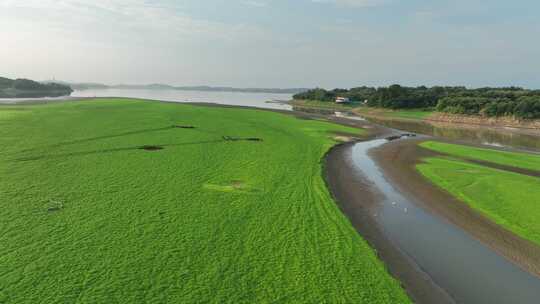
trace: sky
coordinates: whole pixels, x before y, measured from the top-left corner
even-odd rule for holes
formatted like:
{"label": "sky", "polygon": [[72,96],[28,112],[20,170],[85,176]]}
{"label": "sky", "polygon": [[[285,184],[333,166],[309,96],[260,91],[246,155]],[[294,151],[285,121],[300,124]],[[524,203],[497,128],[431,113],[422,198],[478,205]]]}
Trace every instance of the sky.
{"label": "sky", "polygon": [[127,83],[131,84],[164,83],[175,85],[203,85],[249,87],[306,87],[345,88],[364,85],[381,86],[397,83],[405,85],[464,85],[469,87],[514,85],[540,89],[540,0],[234,0],[12,0],[0,0],[0,76],[41,80],[57,79],[74,82]]}

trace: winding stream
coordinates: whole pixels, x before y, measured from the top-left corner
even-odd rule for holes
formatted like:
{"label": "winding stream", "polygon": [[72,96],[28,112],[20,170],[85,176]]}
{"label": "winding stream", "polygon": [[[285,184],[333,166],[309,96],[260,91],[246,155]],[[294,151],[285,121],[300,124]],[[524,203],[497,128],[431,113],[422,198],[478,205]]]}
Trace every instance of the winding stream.
{"label": "winding stream", "polygon": [[376,214],[376,219],[389,239],[416,263],[419,268],[429,275],[434,282],[448,293],[458,303],[473,303],[477,304],[488,303],[540,303],[540,280],[499,255],[457,227],[442,219],[425,211],[399,191],[386,180],[381,170],[369,155],[368,150],[388,143],[384,138],[370,141],[357,143],[352,148],[352,159],[354,168],[383,195]]}

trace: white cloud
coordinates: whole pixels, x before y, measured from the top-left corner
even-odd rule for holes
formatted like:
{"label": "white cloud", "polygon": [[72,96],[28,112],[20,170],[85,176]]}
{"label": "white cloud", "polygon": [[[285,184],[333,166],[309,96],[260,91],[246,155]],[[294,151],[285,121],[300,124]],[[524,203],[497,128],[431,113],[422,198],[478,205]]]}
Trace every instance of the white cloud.
{"label": "white cloud", "polygon": [[369,7],[378,6],[383,4],[387,2],[387,0],[312,0],[312,2],[319,3],[324,3],[333,4],[341,6],[354,7]]}
{"label": "white cloud", "polygon": [[[0,24],[16,23],[37,30],[44,28],[71,33],[80,36],[94,32],[103,37],[130,36],[146,33],[148,37],[163,38],[164,34],[171,39],[181,39],[185,37],[203,37],[228,40],[238,37],[264,36],[259,27],[242,24],[231,24],[194,18],[182,12],[182,7],[178,5],[168,5],[153,3],[143,0],[30,0],[23,1],[13,0],[0,0]],[[247,1],[252,5],[264,5],[259,1]]]}
{"label": "white cloud", "polygon": [[[234,72],[239,78],[239,63],[249,61],[245,66],[251,68],[260,61],[261,53],[271,53],[271,48],[281,46],[283,38],[260,26],[237,21],[223,22],[189,15],[181,4],[163,4],[176,2],[137,0],[32,0],[22,1],[0,0],[0,36],[4,47],[0,47],[0,65],[5,76],[35,79],[49,79],[54,76],[58,79],[77,81],[126,82],[142,83],[147,82],[166,82],[176,84],[200,84],[204,83],[227,84],[225,80],[232,81]],[[226,73],[231,74],[229,80]]]}
{"label": "white cloud", "polygon": [[257,7],[267,7],[268,5],[268,3],[262,1],[250,0],[245,0],[247,1],[243,1],[243,4],[250,6]]}
{"label": "white cloud", "polygon": [[[160,82],[183,85],[208,84],[242,86],[351,86],[361,84],[381,85],[398,82],[406,84],[441,83],[480,85],[489,81],[507,84],[507,78],[513,75],[538,86],[539,80],[534,72],[540,69],[536,54],[540,54],[540,45],[529,38],[539,36],[539,24],[532,22],[515,25],[508,23],[460,25],[444,23],[448,8],[435,4],[421,8],[410,7],[418,13],[402,12],[395,17],[401,26],[397,32],[394,24],[360,19],[329,8],[360,9],[396,3],[392,0],[305,0],[304,5],[327,9],[329,19],[335,22],[312,22],[309,17],[292,20],[289,11],[279,14],[281,2],[270,0],[234,0],[236,5],[225,5],[233,1],[218,1],[225,12],[215,14],[216,5],[208,4],[198,6],[193,15],[188,14],[189,1],[201,4],[202,0],[0,0],[0,68],[4,76],[37,79],[55,78],[76,81],[91,81],[115,83],[143,83]],[[263,14],[271,6],[275,27],[259,21],[256,14]]]}

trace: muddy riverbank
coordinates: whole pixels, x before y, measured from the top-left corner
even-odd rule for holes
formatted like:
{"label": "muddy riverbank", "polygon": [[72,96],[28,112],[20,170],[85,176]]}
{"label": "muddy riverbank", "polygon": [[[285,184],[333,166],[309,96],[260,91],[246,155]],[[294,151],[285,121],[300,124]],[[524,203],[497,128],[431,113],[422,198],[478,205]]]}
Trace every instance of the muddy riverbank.
{"label": "muddy riverbank", "polygon": [[[387,266],[390,273],[399,280],[416,303],[537,303],[540,287],[540,280],[530,273],[537,274],[538,247],[504,230],[472,210],[463,203],[435,187],[416,172],[414,165],[421,157],[432,156],[431,152],[415,150],[420,139],[408,139],[387,142],[384,138],[338,146],[331,150],[326,157],[325,176],[328,186],[339,206],[360,234],[367,240]],[[379,137],[385,137],[389,134],[382,132]]]}
{"label": "muddy riverbank", "polygon": [[382,227],[377,222],[375,217],[378,207],[378,202],[382,197],[373,189],[373,185],[353,172],[354,170],[351,165],[352,159],[352,147],[355,143],[348,143],[334,147],[327,155],[324,169],[327,185],[343,213],[348,217],[354,227],[376,252],[379,257],[387,266],[388,270],[395,278],[399,280],[413,301],[417,303],[454,303],[451,297],[443,290],[436,285],[431,278],[418,267],[413,260],[398,248],[390,239],[386,237]]}
{"label": "muddy riverbank", "polygon": [[376,124],[384,125],[389,128],[397,129],[436,137],[458,142],[469,144],[479,144],[494,147],[510,147],[525,150],[540,151],[540,130],[534,129],[504,127],[500,126],[489,126],[473,124],[459,123],[453,123],[394,117],[375,116],[363,113],[360,113],[361,116]]}
{"label": "muddy riverbank", "polygon": [[362,116],[380,120],[397,120],[413,122],[423,122],[438,125],[463,126],[468,127],[505,129],[514,129],[524,131],[522,132],[540,133],[540,120],[521,120],[510,117],[486,117],[471,115],[462,115],[437,112],[433,112],[423,118],[408,118],[388,115],[389,110],[371,109],[372,110],[365,111],[353,110],[352,112]]}
{"label": "muddy riverbank", "polygon": [[485,127],[508,128],[515,128],[519,129],[540,130],[540,120],[521,120],[510,117],[488,117],[442,113],[434,113],[425,119],[437,123],[447,123],[458,124],[475,125]]}
{"label": "muddy riverbank", "polygon": [[[437,187],[419,173],[415,167],[423,158],[441,155],[418,146],[422,139],[393,142],[371,151],[371,155],[378,165],[382,168],[387,179],[402,192],[415,198],[415,201],[421,203],[423,207],[433,212],[461,228],[492,249],[518,265],[527,271],[540,277],[540,247],[533,243],[518,236],[498,225],[447,192]],[[497,169],[505,169],[500,167]]]}

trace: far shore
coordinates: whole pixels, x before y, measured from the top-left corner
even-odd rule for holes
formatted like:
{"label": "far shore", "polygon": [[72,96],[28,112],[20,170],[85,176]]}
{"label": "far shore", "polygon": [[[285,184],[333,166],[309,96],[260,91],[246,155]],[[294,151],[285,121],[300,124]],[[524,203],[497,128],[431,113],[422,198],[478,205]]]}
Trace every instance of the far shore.
{"label": "far shore", "polygon": [[407,121],[422,122],[437,126],[443,126],[447,125],[455,127],[465,126],[466,127],[485,127],[501,129],[515,129],[532,132],[529,134],[540,134],[540,120],[518,120],[510,117],[490,118],[478,116],[474,116],[451,114],[434,112],[427,114],[424,118],[401,117],[390,115],[387,114],[390,113],[395,112],[390,110],[373,109],[369,108],[361,111],[357,109],[351,110],[356,114],[368,118],[372,118],[382,120]]}

